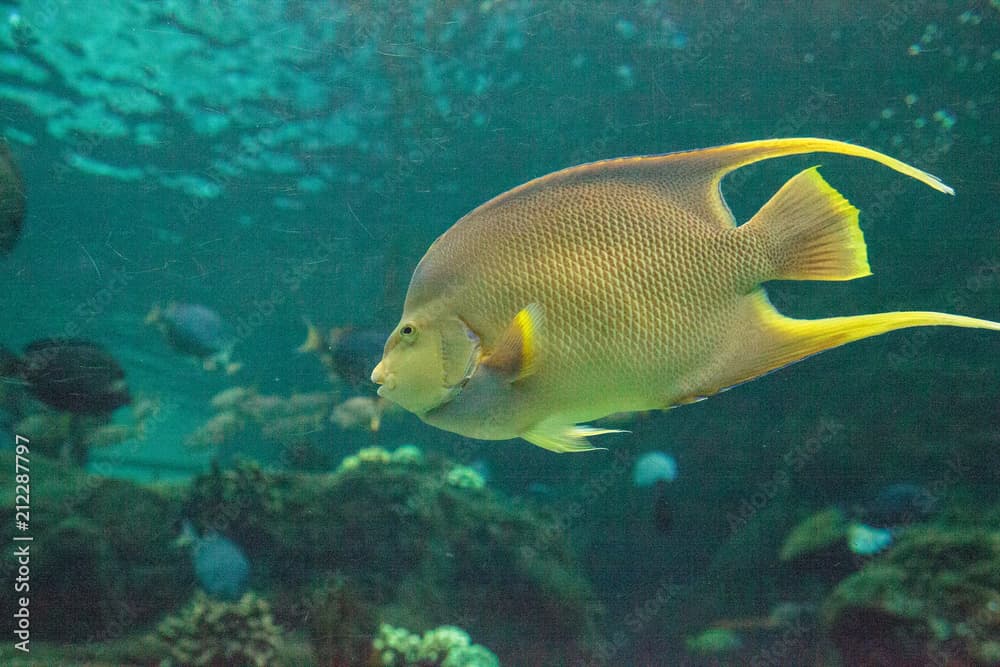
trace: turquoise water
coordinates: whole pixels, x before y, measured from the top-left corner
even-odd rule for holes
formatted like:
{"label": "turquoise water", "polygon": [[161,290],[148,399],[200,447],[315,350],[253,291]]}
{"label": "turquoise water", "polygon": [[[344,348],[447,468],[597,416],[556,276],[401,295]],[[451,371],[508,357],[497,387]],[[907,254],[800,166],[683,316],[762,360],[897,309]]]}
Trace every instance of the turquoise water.
{"label": "turquoise water", "polygon": [[[334,379],[316,354],[297,353],[307,326],[388,330],[397,323],[411,272],[432,241],[472,207],[520,183],[560,168],[609,157],[668,152],[771,137],[826,136],[874,148],[933,173],[956,190],[952,198],[867,161],[823,154],[769,161],[727,177],[721,187],[738,222],[746,220],[800,169],[822,163],[824,177],[859,208],[874,276],[844,283],[773,283],[767,289],[779,311],[802,318],[921,308],[1000,320],[1000,179],[995,145],[1000,138],[1000,6],[995,2],[580,2],[535,0],[463,2],[79,2],[40,0],[0,4],[0,125],[23,177],[29,209],[19,245],[0,260],[0,344],[18,353],[36,339],[71,335],[99,343],[122,365],[134,401],[107,418],[124,433],[117,444],[89,446],[84,462],[58,462],[67,421],[7,382],[0,419],[8,451],[30,417],[53,445],[31,449],[34,550],[32,653],[68,663],[94,656],[109,664],[169,657],[169,648],[121,648],[182,610],[198,587],[189,553],[168,544],[206,496],[192,492],[192,480],[254,460],[267,472],[255,482],[283,499],[262,524],[234,526],[202,511],[200,529],[219,528],[251,557],[251,591],[269,604],[286,646],[264,663],[332,664],[306,609],[291,603],[338,573],[356,588],[365,647],[383,622],[420,632],[456,624],[506,664],[1000,664],[1000,582],[986,574],[1000,561],[999,337],[990,332],[935,329],[901,331],[832,351],[692,406],[630,419],[594,453],[557,456],[521,441],[483,442],[436,430],[403,411],[385,413],[376,432],[364,416],[346,428],[327,419],[337,405],[373,390]],[[800,521],[834,506],[850,518],[879,490],[901,481],[921,486],[935,501],[935,511],[898,530],[891,550],[861,557],[839,542],[804,558],[781,559],[782,544]],[[144,321],[153,305],[204,303],[228,322],[236,374],[206,370]],[[390,474],[375,460],[341,497],[340,462],[367,446],[393,450],[415,443],[431,462]],[[631,464],[652,449],[675,457],[678,476],[661,492],[632,486]],[[166,494],[149,515],[99,511],[109,478],[131,482],[116,494]],[[489,470],[485,491],[453,486],[459,500],[432,495],[437,466]],[[75,519],[105,542],[77,574],[58,564],[74,552]],[[302,504],[305,498],[360,499],[353,516]],[[323,543],[373,542],[382,546],[322,559]],[[236,386],[256,397],[233,408],[212,406],[213,397]],[[282,549],[277,516],[316,552]],[[108,606],[100,623],[72,610],[82,595]],[[5,547],[5,615],[15,596],[13,547]],[[429,536],[417,545],[382,524],[411,521]],[[28,659],[8,633],[0,655]],[[653,521],[657,501],[669,509],[669,526]],[[775,608],[796,609],[792,620],[775,622]],[[218,438],[195,436],[214,418]],[[93,584],[74,597],[75,576]],[[714,627],[716,643],[693,640]]]}

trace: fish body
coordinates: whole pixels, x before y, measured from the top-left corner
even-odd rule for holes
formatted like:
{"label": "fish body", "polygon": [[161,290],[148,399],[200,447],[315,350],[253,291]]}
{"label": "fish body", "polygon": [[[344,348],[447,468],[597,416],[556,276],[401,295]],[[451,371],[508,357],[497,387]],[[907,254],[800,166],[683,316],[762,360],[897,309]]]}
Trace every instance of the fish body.
{"label": "fish body", "polygon": [[[82,339],[43,339],[28,344],[20,360],[7,370],[24,381],[30,394],[53,408],[76,414],[106,414],[131,402],[123,369],[109,353],[97,344]],[[9,358],[6,365],[12,366]]]}
{"label": "fish body", "polygon": [[824,139],[776,139],[656,156],[614,159],[562,170],[510,190],[464,216],[433,243],[413,273],[400,322],[387,340],[382,359],[371,376],[380,393],[435,426],[482,440],[520,437],[555,452],[592,449],[585,438],[612,431],[580,424],[615,413],[660,409],[700,399],[826,349],[902,327],[942,325],[1000,329],[999,323],[939,313],[903,312],[801,321],[780,315],[768,301],[761,284],[770,280],[847,280],[871,274],[855,208],[810,168],[793,177],[751,220],[738,227],[718,188],[724,174],[763,159],[821,151],[872,159],[943,192],[953,192],[932,175],[869,149]]}
{"label": "fish body", "polygon": [[231,361],[235,338],[229,326],[217,312],[202,304],[171,303],[162,309],[155,305],[146,318],[146,324],[154,324],[159,327],[169,345],[179,352],[202,360],[206,370],[213,370],[220,364],[226,367],[227,372],[232,373],[240,369],[240,364]]}
{"label": "fish body", "polygon": [[369,381],[372,371],[380,359],[388,332],[384,330],[353,327],[352,326],[333,328],[324,336],[321,330],[307,320],[308,333],[306,341],[297,349],[301,353],[309,352],[316,353],[333,374],[349,384],[352,388],[359,391],[370,387]]}
{"label": "fish body", "polygon": [[922,485],[906,482],[889,485],[880,489],[876,495],[863,504],[859,511],[860,518],[868,525],[877,528],[895,528],[926,520],[935,511],[938,498],[928,489]]}
{"label": "fish body", "polygon": [[198,583],[205,592],[218,599],[232,601],[239,600],[247,590],[250,570],[250,564],[242,549],[228,538],[213,532],[199,537],[190,522],[185,520],[183,525],[182,534],[178,540],[179,544],[192,546],[191,557]]}

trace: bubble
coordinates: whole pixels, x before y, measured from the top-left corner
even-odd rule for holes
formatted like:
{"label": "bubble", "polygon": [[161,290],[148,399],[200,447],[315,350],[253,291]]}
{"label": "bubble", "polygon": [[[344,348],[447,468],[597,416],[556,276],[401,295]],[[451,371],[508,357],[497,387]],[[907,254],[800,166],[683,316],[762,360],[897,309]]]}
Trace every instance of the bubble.
{"label": "bubble", "polygon": [[907,51],[910,56],[916,56],[920,54],[923,50],[921,44],[915,43],[908,47]]}
{"label": "bubble", "polygon": [[974,25],[980,25],[982,18],[977,11],[971,9],[963,12],[958,17],[959,22],[963,24]]}
{"label": "bubble", "polygon": [[638,28],[630,21],[623,19],[618,19],[615,24],[615,31],[624,39],[629,40],[635,37],[638,33]]}
{"label": "bubble", "polygon": [[623,85],[630,88],[634,85],[634,77],[633,68],[627,64],[622,64],[617,67],[615,71],[616,74]]}
{"label": "bubble", "polygon": [[882,119],[887,120],[892,118],[894,114],[894,109],[886,107],[882,110],[880,115]]}
{"label": "bubble", "polygon": [[297,186],[299,190],[303,192],[316,193],[323,191],[327,184],[320,178],[313,176],[307,176],[299,179]]}
{"label": "bubble", "polygon": [[914,93],[910,93],[904,97],[905,104],[909,107],[913,106],[920,98]]}
{"label": "bubble", "polygon": [[919,129],[925,127],[927,122],[926,118],[922,117],[916,118],[913,122],[914,127]]}
{"label": "bubble", "polygon": [[936,121],[941,124],[943,129],[949,130],[954,126],[957,121],[956,116],[947,109],[942,108],[935,111],[932,117]]}

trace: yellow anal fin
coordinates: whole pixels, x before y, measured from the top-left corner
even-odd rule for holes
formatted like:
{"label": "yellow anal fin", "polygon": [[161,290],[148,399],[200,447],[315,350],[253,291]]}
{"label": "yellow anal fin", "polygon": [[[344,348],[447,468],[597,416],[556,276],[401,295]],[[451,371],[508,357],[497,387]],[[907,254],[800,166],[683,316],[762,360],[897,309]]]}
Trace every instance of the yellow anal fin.
{"label": "yellow anal fin", "polygon": [[618,429],[609,429],[593,427],[585,425],[569,425],[544,422],[535,426],[528,432],[521,434],[522,438],[531,443],[542,448],[558,453],[590,451],[606,448],[594,447],[588,442],[587,438],[600,435],[629,432]]}
{"label": "yellow anal fin", "polygon": [[750,313],[745,327],[734,340],[738,341],[729,355],[730,366],[719,371],[718,376],[696,391],[697,395],[708,395],[757,377],[820,352],[852,342],[899,329],[924,326],[949,326],[1000,331],[1000,323],[976,318],[929,311],[903,311],[810,320],[788,318],[775,311],[762,289],[750,296]]}
{"label": "yellow anal fin", "polygon": [[758,280],[849,280],[871,274],[864,237],[858,223],[858,210],[820,176],[814,167],[803,171],[788,181],[758,212],[747,224],[738,229],[737,233],[754,237],[763,249],[766,275],[760,276]]}
{"label": "yellow anal fin", "polygon": [[482,361],[482,365],[497,371],[512,382],[528,377],[536,372],[538,359],[538,339],[544,326],[544,315],[542,307],[533,302],[518,312],[493,351]]}

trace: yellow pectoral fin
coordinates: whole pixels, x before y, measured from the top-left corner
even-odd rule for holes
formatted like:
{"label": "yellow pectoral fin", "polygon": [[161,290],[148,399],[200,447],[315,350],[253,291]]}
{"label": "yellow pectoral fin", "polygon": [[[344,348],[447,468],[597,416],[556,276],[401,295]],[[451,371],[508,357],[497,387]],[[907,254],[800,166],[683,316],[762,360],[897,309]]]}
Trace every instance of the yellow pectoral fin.
{"label": "yellow pectoral fin", "polygon": [[591,446],[587,438],[600,435],[616,433],[628,433],[624,430],[599,428],[583,425],[568,425],[549,422],[544,422],[537,425],[527,432],[522,434],[521,437],[532,444],[557,453],[590,451],[603,448]]}
{"label": "yellow pectoral fin", "polygon": [[539,304],[533,302],[518,312],[492,353],[482,361],[483,365],[496,371],[513,382],[529,376],[536,372],[538,359],[538,340],[544,328],[544,311]]}

